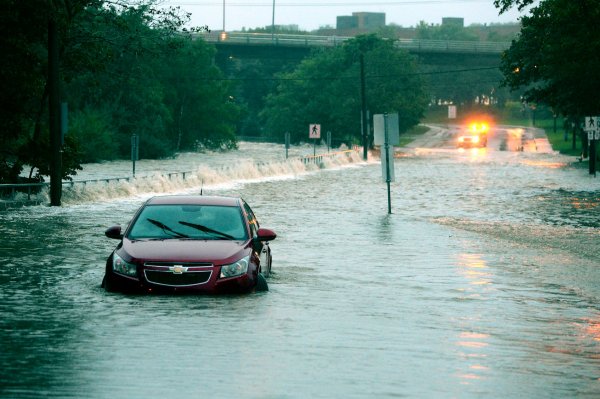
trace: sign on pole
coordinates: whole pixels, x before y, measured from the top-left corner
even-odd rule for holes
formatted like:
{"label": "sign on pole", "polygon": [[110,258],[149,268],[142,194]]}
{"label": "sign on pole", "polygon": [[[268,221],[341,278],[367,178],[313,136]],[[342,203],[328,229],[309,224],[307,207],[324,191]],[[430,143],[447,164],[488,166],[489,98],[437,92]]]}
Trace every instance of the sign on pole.
{"label": "sign on pole", "polygon": [[585,117],[585,121],[584,130],[588,132],[589,147],[589,173],[596,176],[596,159],[597,143],[600,138],[600,128],[598,125],[600,122],[600,116],[591,116]]}
{"label": "sign on pole", "polygon": [[309,138],[312,139],[320,139],[321,135],[320,136],[321,126],[320,124],[310,124],[309,127]]}
{"label": "sign on pole", "polygon": [[456,119],[457,115],[457,109],[456,105],[449,105],[448,108],[448,118],[451,119]]}
{"label": "sign on pole", "polygon": [[388,213],[391,214],[391,192],[390,183],[395,180],[394,165],[394,145],[399,145],[399,122],[398,113],[393,114],[376,114],[373,121],[374,131],[374,144],[380,146],[381,160],[383,178],[387,185],[388,207]]}
{"label": "sign on pole", "polygon": [[600,128],[598,125],[600,122],[600,116],[588,116],[590,117],[585,117],[584,129],[588,134],[588,140],[598,140],[600,137]]}
{"label": "sign on pole", "polygon": [[135,176],[135,162],[140,159],[139,158],[139,137],[136,133],[131,136],[131,149],[132,171],[134,178]]}
{"label": "sign on pole", "polygon": [[598,118],[600,117],[592,116],[588,116],[590,117],[585,117],[585,123],[584,130],[589,131],[596,131],[598,128]]}
{"label": "sign on pole", "polygon": [[399,145],[400,141],[399,136],[399,125],[398,114],[396,113],[394,114],[377,114],[373,115],[374,139],[374,145],[384,145],[385,141],[386,125],[387,120],[387,129],[388,139],[387,141],[388,145]]}

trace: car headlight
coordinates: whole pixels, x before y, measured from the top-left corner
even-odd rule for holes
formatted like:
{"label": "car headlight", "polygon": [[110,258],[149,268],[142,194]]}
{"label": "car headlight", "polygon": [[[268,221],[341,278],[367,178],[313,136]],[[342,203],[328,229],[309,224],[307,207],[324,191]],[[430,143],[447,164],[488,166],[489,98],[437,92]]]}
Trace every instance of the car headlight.
{"label": "car headlight", "polygon": [[115,252],[113,256],[112,268],[114,272],[128,276],[136,277],[137,273],[137,269],[136,265],[125,261]]}
{"label": "car headlight", "polygon": [[225,278],[237,276],[247,273],[250,256],[249,255],[233,263],[221,266],[220,278]]}

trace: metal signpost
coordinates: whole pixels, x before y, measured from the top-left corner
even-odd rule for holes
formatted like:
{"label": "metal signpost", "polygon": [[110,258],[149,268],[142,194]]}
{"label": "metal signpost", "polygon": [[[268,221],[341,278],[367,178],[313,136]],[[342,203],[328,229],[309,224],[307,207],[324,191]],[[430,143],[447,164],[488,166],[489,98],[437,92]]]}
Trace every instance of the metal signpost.
{"label": "metal signpost", "polygon": [[328,154],[330,152],[331,144],[331,132],[329,131],[327,131],[326,136],[327,146],[327,150]]}
{"label": "metal signpost", "polygon": [[309,127],[309,137],[310,139],[314,139],[314,154],[312,155],[316,156],[316,145],[317,139],[320,139],[321,135],[320,136],[321,126],[320,124],[310,124]]}
{"label": "metal signpost", "polygon": [[131,156],[133,172],[133,177],[135,177],[135,164],[136,160],[139,160],[139,137],[136,133],[131,136]]}
{"label": "metal signpost", "polygon": [[588,117],[585,117],[585,123],[584,130],[588,133],[589,149],[589,174],[593,174],[596,178],[596,151],[597,143],[600,139],[600,128],[597,123],[600,123],[600,116],[592,116]]}
{"label": "metal signpost", "polygon": [[395,181],[394,162],[394,145],[399,145],[399,128],[398,113],[394,114],[378,114],[374,115],[374,144],[381,146],[381,161],[383,178],[387,185],[388,203],[388,213],[391,214],[391,188],[390,183]]}

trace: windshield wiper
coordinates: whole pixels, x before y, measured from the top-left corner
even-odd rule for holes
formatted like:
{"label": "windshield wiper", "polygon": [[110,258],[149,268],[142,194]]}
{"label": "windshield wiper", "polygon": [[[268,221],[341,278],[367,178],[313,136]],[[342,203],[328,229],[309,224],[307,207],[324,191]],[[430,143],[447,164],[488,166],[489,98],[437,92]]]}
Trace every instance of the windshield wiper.
{"label": "windshield wiper", "polygon": [[194,228],[203,232],[223,237],[231,240],[235,240],[235,237],[226,233],[221,232],[207,227],[203,225],[188,222],[184,221],[179,221],[180,224],[190,227]]}
{"label": "windshield wiper", "polygon": [[190,237],[182,233],[178,232],[161,222],[150,218],[147,218],[148,221],[160,228],[166,233],[170,233],[174,236],[180,238],[188,238]]}

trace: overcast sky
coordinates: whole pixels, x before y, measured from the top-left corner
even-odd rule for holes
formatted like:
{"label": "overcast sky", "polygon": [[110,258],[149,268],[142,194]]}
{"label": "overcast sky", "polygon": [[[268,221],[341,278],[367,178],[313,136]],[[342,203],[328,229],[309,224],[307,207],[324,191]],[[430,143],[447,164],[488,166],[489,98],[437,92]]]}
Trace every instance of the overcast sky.
{"label": "overcast sky", "polygon": [[[275,25],[296,24],[302,30],[314,30],[327,25],[336,27],[336,16],[350,15],[354,12],[384,12],[386,16],[386,23],[400,25],[405,27],[416,26],[421,20],[431,24],[440,24],[443,17],[463,17],[466,26],[476,23],[495,23],[516,22],[521,14],[516,9],[499,16],[492,0],[325,0],[275,0]],[[273,0],[163,0],[165,5],[179,6],[186,11],[192,12],[192,26],[207,26],[212,30],[221,30],[223,26],[223,9],[225,9],[225,30],[229,31],[250,28],[270,26],[272,22],[273,8]]]}

